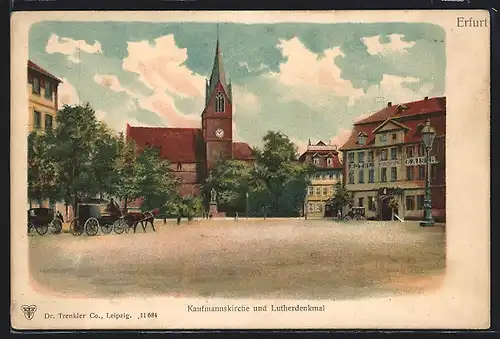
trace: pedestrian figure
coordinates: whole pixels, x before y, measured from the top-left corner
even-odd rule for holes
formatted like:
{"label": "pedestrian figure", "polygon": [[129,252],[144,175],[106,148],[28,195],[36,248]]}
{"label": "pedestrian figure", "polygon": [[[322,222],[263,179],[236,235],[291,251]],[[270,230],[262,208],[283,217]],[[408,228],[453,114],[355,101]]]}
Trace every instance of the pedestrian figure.
{"label": "pedestrian figure", "polygon": [[178,216],[177,219],[177,225],[179,225],[181,221],[181,216]]}

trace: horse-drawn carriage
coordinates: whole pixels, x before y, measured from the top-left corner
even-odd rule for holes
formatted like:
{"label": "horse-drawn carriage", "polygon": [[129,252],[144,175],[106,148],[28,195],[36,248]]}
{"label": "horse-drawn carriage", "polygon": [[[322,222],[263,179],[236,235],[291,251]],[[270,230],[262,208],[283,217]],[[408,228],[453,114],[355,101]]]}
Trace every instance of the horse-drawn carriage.
{"label": "horse-drawn carriage", "polygon": [[135,233],[138,224],[141,224],[144,233],[149,222],[155,232],[154,223],[154,217],[158,210],[149,212],[133,211],[122,211],[116,205],[109,209],[109,206],[103,209],[102,205],[95,203],[86,203],[77,205],[77,217],[73,219],[70,225],[70,229],[74,235],[80,235],[84,233],[90,236],[96,236],[100,227],[102,234],[109,234],[113,230],[118,234],[129,231],[132,227]]}
{"label": "horse-drawn carriage", "polygon": [[[102,223],[105,219],[103,220],[101,212],[101,205],[94,203],[81,203],[77,205],[76,218],[73,219],[70,224],[70,228],[71,232],[75,235],[80,235],[85,232],[88,236],[96,236],[99,230],[100,220]],[[106,233],[107,228],[105,227],[101,229],[103,229],[103,233]]]}
{"label": "horse-drawn carriage", "polygon": [[141,224],[143,231],[146,232],[146,228],[149,223],[155,232],[154,219],[156,214],[158,214],[158,209],[153,210],[151,211],[143,212],[139,209],[135,209],[129,208],[126,213],[122,212],[118,219],[114,222],[113,226],[113,230],[118,234],[122,234],[124,232],[128,233],[131,228],[135,232],[138,225]]}
{"label": "horse-drawn carriage", "polygon": [[48,208],[32,208],[27,211],[28,219],[28,233],[34,230],[41,235],[45,235],[48,231],[51,226],[56,234],[62,232],[62,220],[55,215],[53,210]]}
{"label": "horse-drawn carriage", "polygon": [[346,220],[352,220],[350,219],[359,220],[364,220],[365,218],[365,208],[363,207],[351,207],[349,211],[344,217],[343,219]]}

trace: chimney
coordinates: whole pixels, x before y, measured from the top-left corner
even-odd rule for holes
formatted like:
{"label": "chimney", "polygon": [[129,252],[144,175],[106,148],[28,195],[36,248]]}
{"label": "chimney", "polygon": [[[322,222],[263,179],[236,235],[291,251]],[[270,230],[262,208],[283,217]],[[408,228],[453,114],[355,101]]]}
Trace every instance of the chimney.
{"label": "chimney", "polygon": [[387,105],[389,107],[393,106],[392,105],[392,102],[388,102]]}
{"label": "chimney", "polygon": [[430,97],[426,96],[425,95],[424,100],[428,100],[428,98]]}

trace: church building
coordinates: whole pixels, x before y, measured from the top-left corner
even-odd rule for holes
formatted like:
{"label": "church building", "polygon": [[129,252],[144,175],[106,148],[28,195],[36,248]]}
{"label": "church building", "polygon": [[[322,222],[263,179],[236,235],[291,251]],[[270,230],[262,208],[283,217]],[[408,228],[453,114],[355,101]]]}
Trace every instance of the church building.
{"label": "church building", "polygon": [[233,101],[231,83],[227,83],[218,39],[217,39],[214,63],[210,78],[206,80],[205,106],[201,114],[201,128],[142,127],[126,125],[126,140],[134,140],[139,152],[147,146],[160,149],[160,157],[167,160],[171,163],[171,168],[181,183],[179,190],[180,196],[200,196],[200,188],[211,168],[216,164],[219,159],[233,159],[252,163],[255,159],[255,155],[251,147],[246,143],[233,141],[232,121],[233,117]]}

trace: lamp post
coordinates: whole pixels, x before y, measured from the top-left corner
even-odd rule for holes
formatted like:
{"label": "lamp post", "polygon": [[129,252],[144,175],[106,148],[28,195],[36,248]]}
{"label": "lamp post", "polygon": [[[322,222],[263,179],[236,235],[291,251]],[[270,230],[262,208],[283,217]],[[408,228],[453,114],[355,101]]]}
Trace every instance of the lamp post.
{"label": "lamp post", "polygon": [[250,193],[246,192],[246,216],[247,220],[249,215],[248,211],[249,213],[249,194]]}
{"label": "lamp post", "polygon": [[420,222],[420,226],[427,227],[434,226],[434,221],[432,216],[431,193],[430,187],[431,175],[430,171],[431,167],[430,160],[430,152],[432,148],[436,133],[434,128],[430,124],[430,120],[428,119],[425,124],[421,131],[422,138],[422,142],[425,148],[426,154],[426,182],[424,204],[424,219]]}

